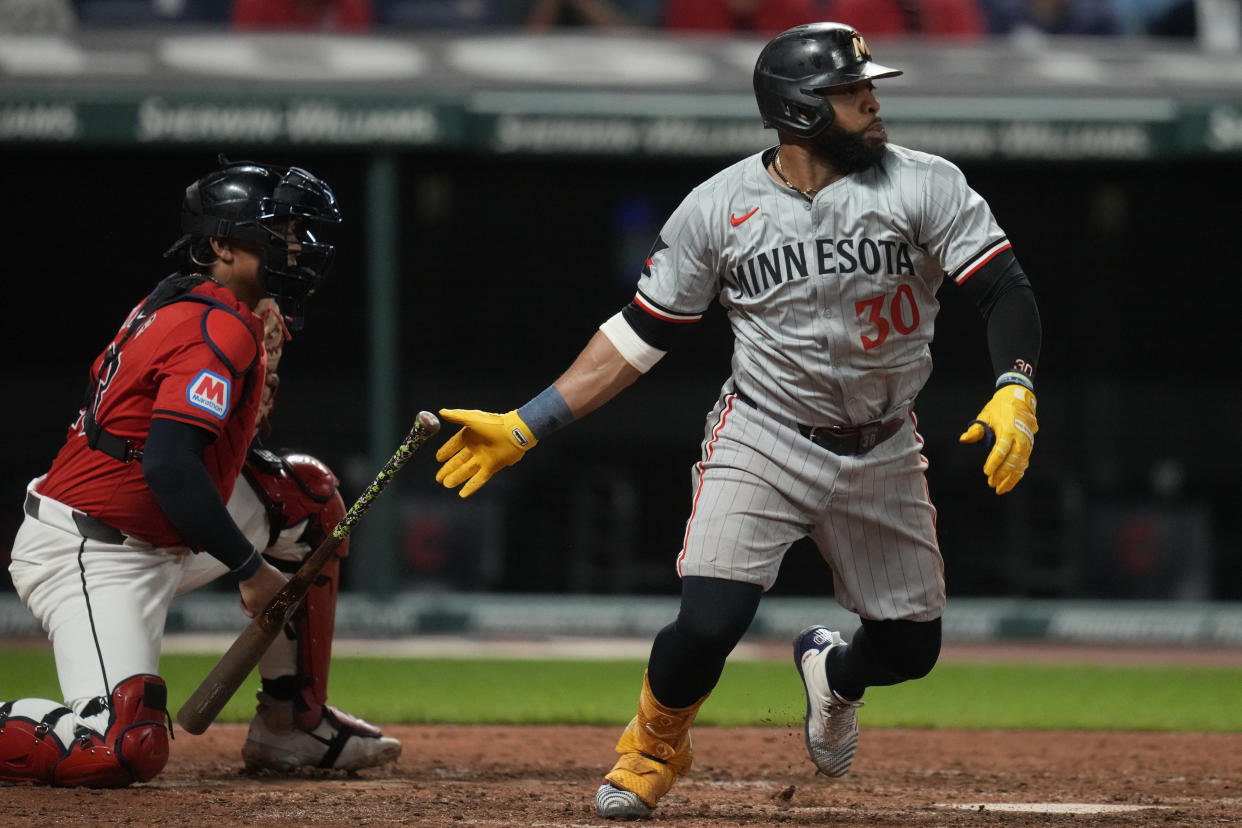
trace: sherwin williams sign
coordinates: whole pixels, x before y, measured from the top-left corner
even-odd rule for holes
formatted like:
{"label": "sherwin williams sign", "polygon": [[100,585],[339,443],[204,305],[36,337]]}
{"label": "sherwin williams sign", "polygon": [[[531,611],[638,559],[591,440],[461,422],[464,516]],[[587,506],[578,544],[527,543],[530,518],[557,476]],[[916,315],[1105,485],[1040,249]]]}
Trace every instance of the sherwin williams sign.
{"label": "sherwin williams sign", "polygon": [[[749,75],[762,41],[750,38],[678,38],[665,33],[624,36],[580,34],[442,34],[407,37],[87,30],[70,37],[0,36],[0,143],[123,145],[253,144],[401,148],[437,146],[489,154],[739,157],[774,142],[759,124]],[[1121,39],[1107,43],[1054,42],[1037,54],[1025,54],[1000,41],[936,48],[934,44],[874,41],[872,48],[907,74],[881,83],[880,100],[892,141],[954,158],[1034,160],[1143,159],[1242,152],[1242,56],[1177,52],[1174,64],[1158,49]]]}

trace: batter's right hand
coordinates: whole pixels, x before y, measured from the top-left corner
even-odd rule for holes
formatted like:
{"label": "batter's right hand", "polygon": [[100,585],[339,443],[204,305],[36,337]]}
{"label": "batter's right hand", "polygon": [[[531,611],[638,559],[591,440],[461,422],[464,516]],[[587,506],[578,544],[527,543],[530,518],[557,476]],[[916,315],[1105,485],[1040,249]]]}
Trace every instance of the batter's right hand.
{"label": "batter's right hand", "polygon": [[436,480],[449,489],[465,483],[458,495],[468,497],[488,481],[496,472],[519,461],[538,442],[515,410],[502,415],[476,410],[440,409],[440,416],[445,420],[461,424],[462,428],[440,447],[435,459],[443,464],[437,473]]}
{"label": "batter's right hand", "polygon": [[285,584],[288,578],[264,559],[262,564],[251,577],[238,582],[241,595],[241,609],[246,616],[252,618],[261,613],[268,603]]}

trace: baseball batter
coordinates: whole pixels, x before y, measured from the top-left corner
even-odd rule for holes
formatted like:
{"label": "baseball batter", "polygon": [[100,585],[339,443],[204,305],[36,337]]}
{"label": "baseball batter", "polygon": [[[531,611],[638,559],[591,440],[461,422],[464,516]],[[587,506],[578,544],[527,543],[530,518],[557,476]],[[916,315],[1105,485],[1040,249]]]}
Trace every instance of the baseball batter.
{"label": "baseball batter", "polygon": [[938,290],[946,276],[977,304],[985,320],[995,379],[993,395],[959,439],[992,442],[983,470],[998,495],[1009,491],[1023,477],[1037,428],[1033,382],[1042,335],[1034,295],[1003,230],[954,164],[936,156],[888,144],[872,81],[902,73],[875,63],[862,36],[846,24],[818,23],[787,30],[766,44],[756,63],[753,85],[764,124],[777,130],[780,144],[736,163],[695,188],[668,219],[649,255],[632,302],[603,325],[569,369],[538,397],[506,415],[456,410],[441,413],[464,427],[440,448],[437,480],[466,496],[557,429],[605,403],[649,369],[716,301],[726,309],[734,338],[732,370],[706,420],[700,461],[693,468],[690,514],[676,563],[683,589],[678,617],[654,641],[635,716],[615,746],[619,757],[595,796],[597,813],[606,818],[646,817],[692,761],[690,727],[794,541],[810,536],[831,569],[837,602],[860,616],[861,627],[847,644],[839,632],[812,624],[794,638],[794,657],[806,694],[805,744],[818,771],[835,778],[848,772],[858,740],[857,713],[865,688],[926,676],[938,659],[946,586],[912,405],[929,376]]}
{"label": "baseball batter", "polygon": [[[322,240],[341,219],[329,185],[302,169],[228,162],[187,187],[182,207],[183,237],[168,252],[181,266],[133,310],[91,368],[85,404],[48,472],[30,482],[9,569],[18,595],[42,624],[52,642],[64,703],[39,698],[0,702],[0,779],[66,786],[118,787],[155,777],[168,759],[171,722],[157,660],[171,598],[229,573],[238,579],[242,609],[252,617],[346,512],[332,471],[309,455],[278,456],[259,448],[254,436],[270,412],[278,383],[275,369],[290,329],[300,327],[304,303],[327,273],[335,250]],[[305,604],[260,664],[260,704],[242,751],[247,767],[291,770],[304,765],[356,769],[395,759],[401,747],[372,726],[325,704],[339,561],[332,562],[307,596]]]}

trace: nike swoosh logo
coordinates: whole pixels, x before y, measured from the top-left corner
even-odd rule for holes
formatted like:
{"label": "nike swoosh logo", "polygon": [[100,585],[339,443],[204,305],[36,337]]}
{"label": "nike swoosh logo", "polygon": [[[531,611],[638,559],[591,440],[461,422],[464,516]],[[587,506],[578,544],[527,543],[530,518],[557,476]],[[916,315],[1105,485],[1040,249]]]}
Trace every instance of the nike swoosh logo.
{"label": "nike swoosh logo", "polygon": [[741,217],[737,217],[731,214],[730,216],[730,220],[733,227],[738,227],[756,213],[760,207],[756,207]]}

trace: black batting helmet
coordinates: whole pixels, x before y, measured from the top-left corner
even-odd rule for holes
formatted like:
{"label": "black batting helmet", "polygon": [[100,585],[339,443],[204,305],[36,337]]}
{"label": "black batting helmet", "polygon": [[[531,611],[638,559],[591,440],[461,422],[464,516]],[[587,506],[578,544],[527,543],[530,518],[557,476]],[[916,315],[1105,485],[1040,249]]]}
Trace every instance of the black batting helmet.
{"label": "black batting helmet", "polygon": [[292,329],[299,329],[304,321],[305,303],[328,274],[336,250],[329,239],[332,229],[342,221],[334,193],[325,182],[303,169],[250,162],[228,162],[222,159],[223,167],[191,183],[185,190],[181,211],[182,238],[169,250],[169,255],[186,248],[194,265],[208,263],[195,254],[201,241],[212,237],[248,242],[260,248],[263,256],[262,282],[266,291],[276,300]]}
{"label": "black batting helmet", "polygon": [[815,137],[832,122],[834,115],[831,103],[818,93],[823,90],[864,80],[902,75],[903,71],[872,63],[870,49],[859,32],[847,25],[830,22],[803,24],[786,30],[767,43],[761,52],[755,66],[753,82],[757,103],[765,127],[781,129],[803,137]]}

